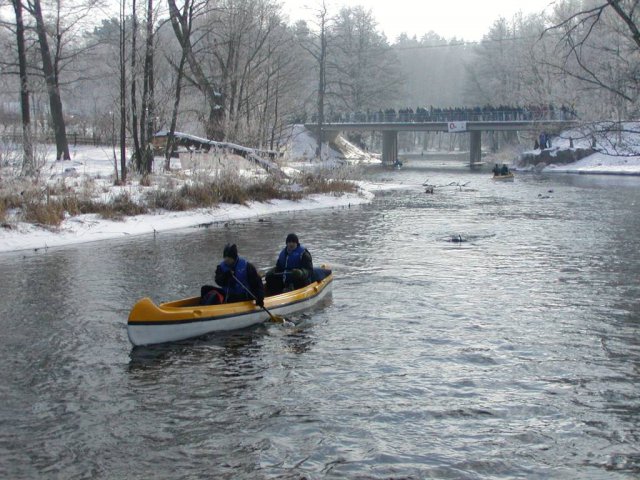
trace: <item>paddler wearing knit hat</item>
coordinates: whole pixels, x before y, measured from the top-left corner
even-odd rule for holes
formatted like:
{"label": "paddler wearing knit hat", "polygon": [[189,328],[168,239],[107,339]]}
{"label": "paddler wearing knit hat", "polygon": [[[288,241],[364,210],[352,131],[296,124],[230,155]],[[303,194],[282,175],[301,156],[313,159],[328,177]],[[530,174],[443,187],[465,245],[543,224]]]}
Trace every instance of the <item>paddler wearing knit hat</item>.
{"label": "paddler wearing knit hat", "polygon": [[257,305],[262,307],[264,304],[264,290],[261,278],[254,265],[238,255],[238,250],[236,244],[226,244],[223,250],[223,261],[217,266],[215,274],[215,281],[222,289],[224,296],[224,302],[229,303],[255,299]]}
{"label": "paddler wearing knit hat", "polygon": [[311,254],[304,246],[300,244],[298,236],[294,233],[289,233],[284,241],[286,245],[279,254],[275,267],[267,272],[266,279],[267,290],[269,295],[279,294],[283,291],[293,290],[304,287],[313,281],[313,263]]}

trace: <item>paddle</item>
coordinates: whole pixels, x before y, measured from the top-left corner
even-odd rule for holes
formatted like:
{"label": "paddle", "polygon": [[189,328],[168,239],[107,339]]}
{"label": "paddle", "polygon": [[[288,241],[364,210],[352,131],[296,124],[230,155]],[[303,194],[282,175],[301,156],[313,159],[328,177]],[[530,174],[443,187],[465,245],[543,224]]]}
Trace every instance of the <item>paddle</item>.
{"label": "paddle", "polygon": [[[263,304],[261,307],[270,317],[272,322],[277,323],[284,323],[287,321],[284,317],[272,314]],[[241,282],[237,278],[232,272],[230,272],[233,279],[256,301],[257,300],[254,294]]]}

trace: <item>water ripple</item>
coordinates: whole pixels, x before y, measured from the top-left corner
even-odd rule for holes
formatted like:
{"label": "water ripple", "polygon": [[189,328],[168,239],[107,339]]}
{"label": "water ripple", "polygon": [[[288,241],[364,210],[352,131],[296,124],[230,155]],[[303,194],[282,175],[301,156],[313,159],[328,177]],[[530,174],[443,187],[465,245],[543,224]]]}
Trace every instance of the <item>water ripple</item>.
{"label": "water ripple", "polygon": [[[638,278],[640,274],[640,220],[634,205],[640,204],[638,185],[606,179],[520,177],[511,185],[494,185],[486,175],[445,169],[434,172],[410,165],[396,174],[414,188],[383,193],[371,204],[349,209],[277,216],[267,223],[250,221],[231,226],[111,242],[107,248],[75,247],[27,257],[6,255],[0,259],[2,348],[5,367],[0,373],[2,433],[0,437],[0,476],[4,478],[219,478],[227,479],[308,478],[455,478],[636,478],[640,472],[639,439],[640,315]],[[132,349],[127,341],[125,322],[129,307],[142,295],[164,300],[192,294],[210,280],[222,245],[234,240],[256,265],[271,265],[288,231],[297,231],[317,261],[328,261],[336,273],[333,295],[315,310],[295,316],[296,329],[270,325],[153,347]],[[465,179],[472,189],[440,189],[433,195],[424,195],[420,184],[428,176],[440,186]],[[449,240],[456,234],[467,240],[459,245]]]}

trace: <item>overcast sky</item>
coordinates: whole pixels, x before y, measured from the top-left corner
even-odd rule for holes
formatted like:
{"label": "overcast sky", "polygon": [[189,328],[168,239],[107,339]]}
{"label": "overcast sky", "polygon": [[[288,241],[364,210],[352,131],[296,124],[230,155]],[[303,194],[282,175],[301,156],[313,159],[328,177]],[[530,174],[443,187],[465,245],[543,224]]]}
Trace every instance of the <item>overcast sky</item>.
{"label": "overcast sky", "polygon": [[[420,37],[431,30],[448,39],[454,37],[472,41],[480,40],[497,18],[501,16],[510,19],[516,12],[521,11],[525,13],[538,13],[551,7],[556,0],[354,0],[326,0],[331,15],[337,13],[342,6],[352,6],[361,5],[372,11],[380,29],[386,34],[388,41],[393,42],[399,34],[403,32]],[[315,9],[320,4],[320,0],[282,0],[286,11],[292,21],[310,16],[310,9]]]}

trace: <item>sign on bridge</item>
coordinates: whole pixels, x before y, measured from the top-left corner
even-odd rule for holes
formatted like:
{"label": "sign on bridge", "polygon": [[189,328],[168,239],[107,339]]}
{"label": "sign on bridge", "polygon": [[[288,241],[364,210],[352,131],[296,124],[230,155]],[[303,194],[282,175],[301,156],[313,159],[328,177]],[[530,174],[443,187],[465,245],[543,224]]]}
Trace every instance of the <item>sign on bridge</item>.
{"label": "sign on bridge", "polygon": [[449,133],[458,132],[465,132],[467,129],[467,122],[465,121],[458,121],[454,122],[449,122],[448,125],[448,131]]}

